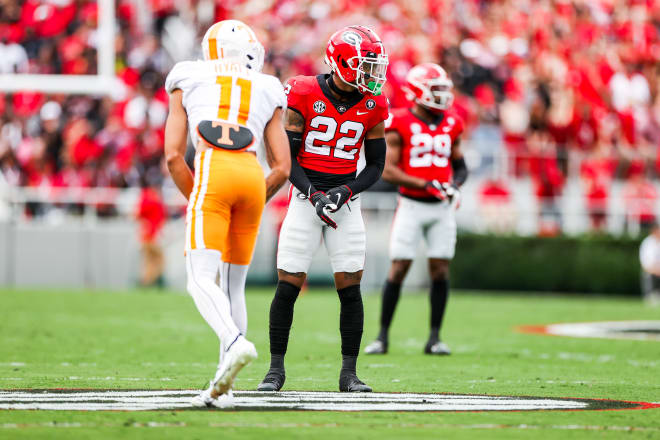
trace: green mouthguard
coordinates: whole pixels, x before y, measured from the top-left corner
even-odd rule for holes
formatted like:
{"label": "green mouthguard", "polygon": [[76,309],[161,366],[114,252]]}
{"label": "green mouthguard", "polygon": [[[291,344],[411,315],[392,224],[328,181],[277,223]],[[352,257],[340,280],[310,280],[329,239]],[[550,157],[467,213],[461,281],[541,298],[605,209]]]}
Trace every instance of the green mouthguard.
{"label": "green mouthguard", "polygon": [[372,92],[374,96],[379,96],[382,92],[382,88],[383,84],[381,83],[377,83],[374,81],[370,81],[367,85],[367,86]]}

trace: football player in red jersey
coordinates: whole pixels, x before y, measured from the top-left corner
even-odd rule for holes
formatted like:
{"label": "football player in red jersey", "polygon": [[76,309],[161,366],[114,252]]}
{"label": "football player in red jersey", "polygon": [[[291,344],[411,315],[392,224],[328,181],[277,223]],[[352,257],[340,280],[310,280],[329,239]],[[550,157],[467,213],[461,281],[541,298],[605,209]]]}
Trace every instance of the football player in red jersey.
{"label": "football player in red jersey", "polygon": [[[341,306],[340,323],[342,362],[339,381],[339,391],[358,392],[372,391],[356,376],[356,364],[362,336],[364,316],[360,285],[365,256],[365,230],[360,208],[360,194],[379,179],[384,168],[386,151],[384,122],[388,115],[387,99],[380,94],[384,84],[388,59],[379,37],[371,30],[363,26],[349,26],[334,33],[327,44],[325,61],[331,68],[331,74],[293,77],[287,82],[288,106],[286,127],[292,153],[291,184],[288,210],[280,232],[277,257],[278,283],[270,311],[270,342],[271,364],[267,375],[258,387],[259,391],[278,391],[285,382],[284,358],[287,348],[294,306],[314,254],[323,240],[329,255]],[[356,166],[363,146],[366,163],[365,167],[358,175]]]}
{"label": "football player in red jersey", "polygon": [[390,242],[391,267],[384,287],[380,322],[381,328],[377,339],[365,348],[366,354],[385,354],[388,348],[388,331],[400,295],[401,285],[415,256],[419,241],[423,236],[427,242],[430,275],[432,283],[430,293],[431,315],[431,331],[424,352],[428,354],[451,354],[448,346],[440,340],[439,336],[448,296],[448,284],[449,263],[454,255],[456,239],[456,225],[454,213],[459,201],[459,187],[467,179],[467,169],[460,147],[460,136],[463,130],[462,120],[450,109],[453,99],[452,82],[440,66],[429,62],[412,67],[406,78],[406,94],[413,103],[412,107],[393,110],[386,127],[387,151],[387,161],[383,175],[384,179],[399,186],[400,198],[392,227]]}

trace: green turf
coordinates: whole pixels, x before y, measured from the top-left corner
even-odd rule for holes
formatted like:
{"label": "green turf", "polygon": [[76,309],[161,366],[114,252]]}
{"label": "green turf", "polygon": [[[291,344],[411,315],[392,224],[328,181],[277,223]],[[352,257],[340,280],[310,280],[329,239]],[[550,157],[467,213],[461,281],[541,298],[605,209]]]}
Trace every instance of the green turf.
{"label": "green turf", "polygon": [[[658,319],[660,312],[628,299],[492,294],[460,292],[451,297],[443,335],[455,353],[443,359],[421,355],[428,329],[428,298],[424,295],[404,295],[393,324],[389,355],[382,357],[360,357],[360,377],[377,391],[404,391],[603,398],[660,402],[660,342],[579,339],[521,334],[514,331],[517,325],[604,320]],[[196,311],[190,298],[181,294],[146,292],[127,293],[0,290],[0,388],[200,388],[214,373],[217,355],[217,339]],[[645,411],[425,413],[243,412],[211,411],[86,412],[0,411],[0,438],[204,438],[211,435],[226,438],[402,438],[607,438],[660,438],[660,408]],[[298,300],[287,362],[287,390],[336,390],[339,370],[339,305],[334,291],[312,290]],[[248,293],[249,337],[256,344],[261,357],[240,374],[236,389],[255,389],[268,366],[267,323],[272,290],[252,290]],[[363,345],[376,334],[379,298],[375,295],[365,297],[366,323]]]}

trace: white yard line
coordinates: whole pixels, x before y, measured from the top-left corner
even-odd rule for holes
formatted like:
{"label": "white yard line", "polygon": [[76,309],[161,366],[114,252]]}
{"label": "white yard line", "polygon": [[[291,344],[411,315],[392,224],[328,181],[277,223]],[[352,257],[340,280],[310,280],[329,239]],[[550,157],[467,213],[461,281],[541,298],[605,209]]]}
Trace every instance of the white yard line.
{"label": "white yard line", "polygon": [[[568,399],[522,398],[503,396],[428,394],[405,393],[375,393],[353,394],[330,392],[298,392],[264,393],[253,391],[235,391],[235,409],[256,410],[281,409],[317,411],[331,410],[336,411],[488,411],[589,409],[590,402],[577,399]],[[190,408],[190,398],[199,392],[195,390],[146,390],[128,391],[124,390],[56,391],[18,391],[6,390],[0,392],[0,409],[24,410],[29,409],[54,410],[123,410],[128,411]]]}

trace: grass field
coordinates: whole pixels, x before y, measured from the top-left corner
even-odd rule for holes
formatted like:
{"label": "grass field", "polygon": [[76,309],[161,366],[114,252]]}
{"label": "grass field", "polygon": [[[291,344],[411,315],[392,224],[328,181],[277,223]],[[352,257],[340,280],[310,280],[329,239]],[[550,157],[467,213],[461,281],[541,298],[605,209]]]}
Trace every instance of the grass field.
{"label": "grass field", "polygon": [[[652,402],[660,402],[660,342],[647,341],[583,339],[522,334],[515,331],[517,325],[583,321],[660,319],[659,312],[631,299],[494,294],[456,292],[451,297],[443,335],[455,352],[451,357],[429,357],[421,354],[428,330],[428,298],[422,294],[404,296],[394,321],[389,355],[382,357],[361,357],[358,367],[360,377],[377,391],[602,398]],[[202,388],[215,371],[218,343],[187,295],[141,292],[128,293],[0,290],[0,389],[76,388],[173,389]],[[161,411],[126,412],[0,411],[0,438],[209,438],[339,438],[537,438],[660,438],[660,409],[641,410],[432,413],[331,412]],[[298,300],[287,361],[287,390],[337,390],[339,366],[339,305],[334,290],[312,290]],[[241,373],[235,387],[244,390],[254,389],[268,368],[267,317],[272,291],[252,289],[248,294],[250,339],[255,342],[261,357]],[[375,336],[379,303],[377,294],[365,297],[366,322],[363,345]]]}

